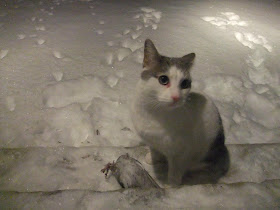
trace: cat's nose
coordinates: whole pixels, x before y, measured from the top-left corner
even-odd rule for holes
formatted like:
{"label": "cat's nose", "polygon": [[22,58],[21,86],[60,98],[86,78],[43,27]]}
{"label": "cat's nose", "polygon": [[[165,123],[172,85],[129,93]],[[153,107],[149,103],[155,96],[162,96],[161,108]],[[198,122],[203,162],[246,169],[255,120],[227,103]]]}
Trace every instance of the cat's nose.
{"label": "cat's nose", "polygon": [[179,96],[176,95],[171,97],[175,103],[176,102],[179,100]]}

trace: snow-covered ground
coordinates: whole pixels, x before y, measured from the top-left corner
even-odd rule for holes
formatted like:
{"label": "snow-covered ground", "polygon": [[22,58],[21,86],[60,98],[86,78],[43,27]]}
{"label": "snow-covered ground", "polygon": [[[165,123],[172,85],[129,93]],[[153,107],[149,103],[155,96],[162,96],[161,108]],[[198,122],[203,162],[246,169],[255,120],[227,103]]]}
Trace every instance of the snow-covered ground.
{"label": "snow-covered ground", "polygon": [[[17,0],[9,1],[0,1],[0,192],[0,207],[33,208],[51,206],[64,209],[129,207],[134,204],[139,207],[146,204],[150,207],[183,208],[215,207],[224,208],[258,207],[260,208],[280,206],[280,157],[280,62],[278,56],[280,52],[280,2],[276,0],[260,1],[255,0],[237,1],[185,1],[175,0],[145,1],[58,0]],[[195,52],[197,56],[192,71],[194,89],[205,92],[214,100],[222,116],[226,134],[226,139],[232,158],[232,166],[227,176],[221,179],[219,184],[211,185],[186,186],[176,189],[168,189],[165,193],[133,190],[125,191],[105,192],[120,189],[119,184],[113,178],[106,180],[99,170],[107,163],[127,152],[142,162],[147,170],[154,176],[152,168],[144,163],[143,158],[146,152],[132,126],[129,115],[129,106],[141,71],[143,56],[143,44],[146,38],[150,38],[162,54],[175,57]]]}

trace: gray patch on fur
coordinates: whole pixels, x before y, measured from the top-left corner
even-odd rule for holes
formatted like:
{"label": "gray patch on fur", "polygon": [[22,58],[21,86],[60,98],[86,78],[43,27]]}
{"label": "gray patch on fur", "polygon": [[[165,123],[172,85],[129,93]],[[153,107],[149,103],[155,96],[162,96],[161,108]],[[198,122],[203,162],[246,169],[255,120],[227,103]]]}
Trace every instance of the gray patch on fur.
{"label": "gray patch on fur", "polygon": [[151,77],[156,77],[160,74],[165,73],[169,70],[171,66],[175,66],[179,69],[184,73],[190,72],[189,71],[193,63],[195,57],[195,53],[191,53],[186,55],[182,57],[169,57],[160,55],[151,40],[147,39],[145,42],[144,49],[144,55],[143,66],[146,70],[142,71],[141,77],[143,80],[147,80]]}

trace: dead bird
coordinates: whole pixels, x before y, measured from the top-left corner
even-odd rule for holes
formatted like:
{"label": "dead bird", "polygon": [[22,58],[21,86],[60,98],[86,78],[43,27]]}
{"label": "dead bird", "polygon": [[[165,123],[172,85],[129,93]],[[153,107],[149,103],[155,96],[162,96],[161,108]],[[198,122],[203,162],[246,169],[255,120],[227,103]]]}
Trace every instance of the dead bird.
{"label": "dead bird", "polygon": [[127,154],[124,155],[122,155],[116,160],[118,161],[112,163],[108,163],[101,171],[107,177],[107,176],[110,170],[111,171],[113,176],[116,178],[120,185],[124,188],[160,188],[160,187],[153,179],[145,169],[139,161],[131,157]]}

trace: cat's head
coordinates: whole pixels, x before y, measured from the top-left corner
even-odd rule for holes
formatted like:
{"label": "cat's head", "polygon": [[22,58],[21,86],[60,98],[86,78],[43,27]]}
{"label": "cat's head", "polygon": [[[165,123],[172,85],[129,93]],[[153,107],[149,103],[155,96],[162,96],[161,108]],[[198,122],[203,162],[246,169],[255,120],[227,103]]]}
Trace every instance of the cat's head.
{"label": "cat's head", "polygon": [[169,107],[177,107],[183,104],[191,90],[191,84],[190,69],[193,63],[195,56],[194,52],[178,58],[164,56],[160,55],[151,40],[147,39],[145,42],[144,50],[143,71],[141,75],[142,82],[141,80],[143,90],[149,101],[151,103],[156,107],[160,107],[164,106]]}

